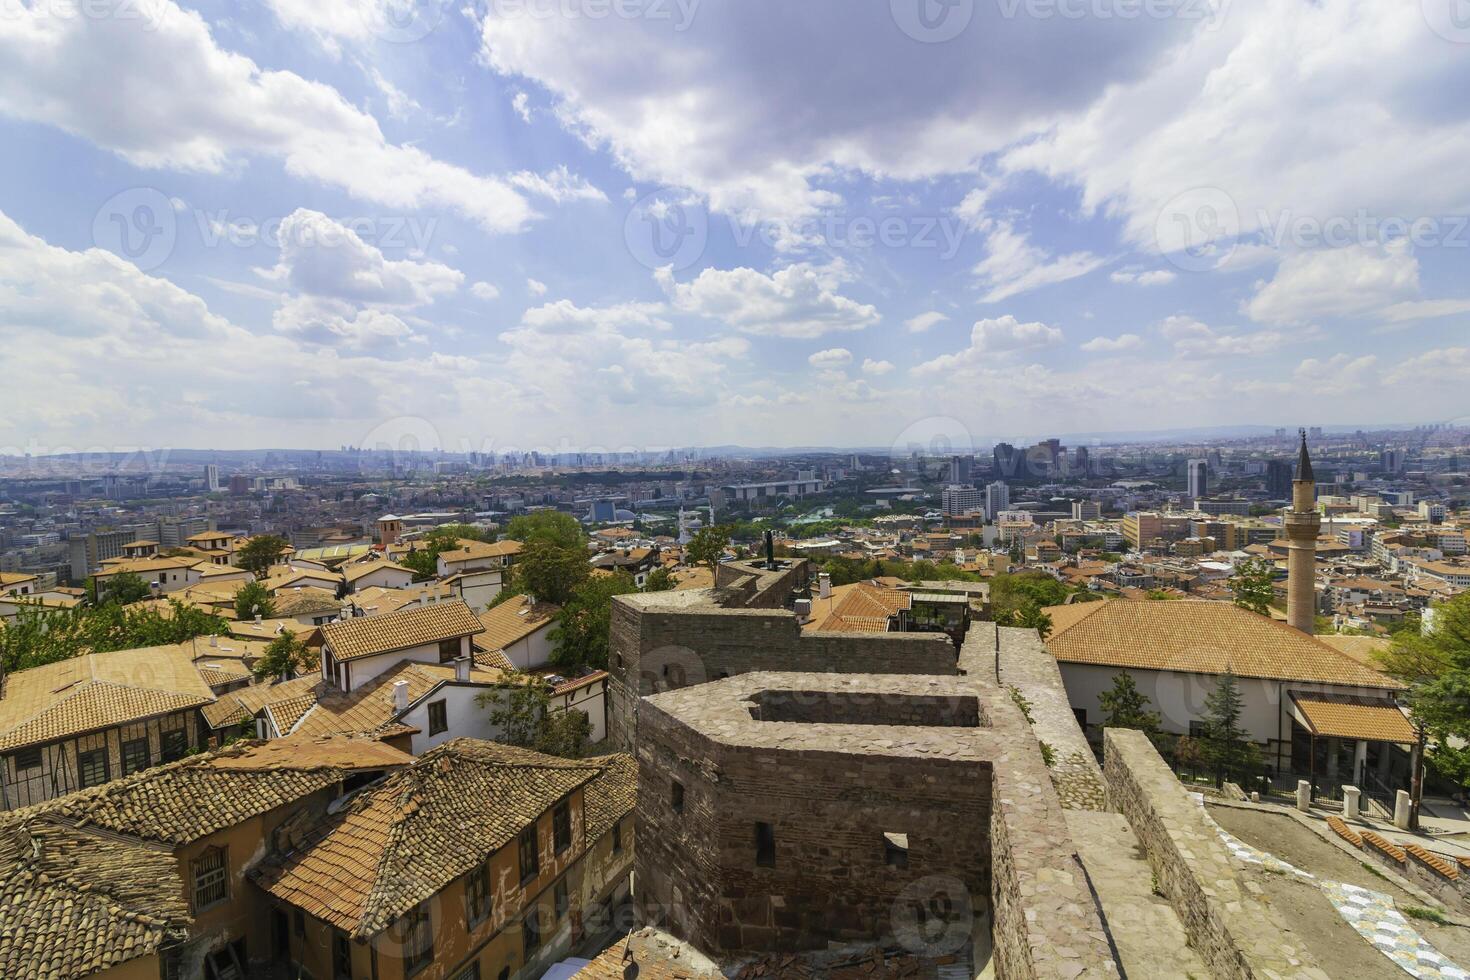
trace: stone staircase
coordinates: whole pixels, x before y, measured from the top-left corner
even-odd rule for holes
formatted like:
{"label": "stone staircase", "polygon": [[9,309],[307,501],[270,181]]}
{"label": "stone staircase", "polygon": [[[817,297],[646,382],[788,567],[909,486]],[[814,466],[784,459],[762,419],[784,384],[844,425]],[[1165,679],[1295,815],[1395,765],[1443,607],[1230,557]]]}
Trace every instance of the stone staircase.
{"label": "stone staircase", "polygon": [[1125,978],[1208,978],[1212,976],[1187,941],[1184,928],[1168,901],[1153,892],[1153,874],[1133,831],[1122,814],[1089,810],[1068,810],[1065,815],[1070,834],[1098,899]]}

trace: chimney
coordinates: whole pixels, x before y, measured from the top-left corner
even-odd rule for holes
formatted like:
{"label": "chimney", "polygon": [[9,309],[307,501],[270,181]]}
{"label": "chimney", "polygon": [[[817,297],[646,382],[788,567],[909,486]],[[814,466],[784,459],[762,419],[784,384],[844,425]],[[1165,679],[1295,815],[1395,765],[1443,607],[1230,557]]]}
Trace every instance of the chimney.
{"label": "chimney", "polygon": [[819,573],[818,594],[819,599],[828,599],[831,595],[831,578],[830,574],[826,572]]}
{"label": "chimney", "polygon": [[217,635],[211,635],[209,644],[212,648],[218,646],[218,639]]}
{"label": "chimney", "polygon": [[254,618],[255,625],[260,626],[262,623],[262,616],[260,612],[256,611]]}
{"label": "chimney", "polygon": [[455,659],[455,676],[457,681],[466,682],[470,680],[470,676],[472,660],[470,656],[462,656]]}
{"label": "chimney", "polygon": [[398,680],[393,683],[392,690],[392,703],[395,712],[406,710],[408,706],[408,682],[404,680]]}

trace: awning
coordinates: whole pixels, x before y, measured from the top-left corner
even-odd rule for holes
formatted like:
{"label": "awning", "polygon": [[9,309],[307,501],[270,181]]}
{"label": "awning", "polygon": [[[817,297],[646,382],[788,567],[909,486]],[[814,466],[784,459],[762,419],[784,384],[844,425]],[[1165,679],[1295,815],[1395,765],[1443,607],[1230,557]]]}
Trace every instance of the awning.
{"label": "awning", "polygon": [[1293,718],[1316,736],[1410,744],[1416,741],[1416,735],[1405,714],[1394,701],[1380,697],[1294,692],[1289,693]]}

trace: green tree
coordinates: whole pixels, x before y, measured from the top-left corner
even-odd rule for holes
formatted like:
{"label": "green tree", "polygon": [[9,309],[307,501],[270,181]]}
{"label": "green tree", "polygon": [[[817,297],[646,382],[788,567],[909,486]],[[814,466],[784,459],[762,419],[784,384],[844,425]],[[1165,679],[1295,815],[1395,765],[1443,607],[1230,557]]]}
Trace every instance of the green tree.
{"label": "green tree", "polygon": [[288,679],[295,677],[308,658],[307,650],[305,644],[296,638],[295,632],[287,631],[281,633],[270,642],[260,657],[252,666],[252,672],[258,680],[277,677]]}
{"label": "green tree", "polygon": [[531,542],[524,547],[512,569],[512,594],[530,594],[541,600],[563,605],[572,597],[576,589],[589,579],[591,568],[586,553],[580,548],[568,548],[543,539]]}
{"label": "green tree", "polygon": [[1053,629],[1053,622],[1050,616],[1037,605],[1033,603],[1028,603],[1010,616],[1010,622],[1002,625],[1011,625],[1017,627],[1036,630],[1043,641],[1049,636]]}
{"label": "green tree", "polygon": [[1205,757],[1214,767],[1217,787],[1222,786],[1226,778],[1239,778],[1246,774],[1253,778],[1258,761],[1258,752],[1240,723],[1243,710],[1243,699],[1240,693],[1235,675],[1228,670],[1220,677],[1215,688],[1206,697],[1204,707],[1204,745]]}
{"label": "green tree", "polygon": [[725,525],[715,525],[699,529],[685,547],[685,559],[691,564],[708,566],[712,572],[716,570],[720,559],[731,540],[730,529]]}
{"label": "green tree", "polygon": [[585,712],[575,709],[553,710],[550,703],[550,694],[547,683],[539,676],[520,672],[514,672],[507,675],[503,684],[494,690],[477,696],[477,701],[481,706],[490,708],[490,722],[500,730],[499,741],[551,755],[567,758],[580,758],[589,754],[591,723]]}
{"label": "green tree", "polygon": [[1160,732],[1161,719],[1158,713],[1149,710],[1151,700],[1137,688],[1135,680],[1127,670],[1117,674],[1111,688],[1099,695],[1099,704],[1104,714],[1106,727],[1140,730],[1152,736]]}
{"label": "green tree", "polygon": [[228,624],[221,618],[170,599],[167,613],[158,609],[107,603],[92,607],[79,606],[68,609],[50,609],[22,603],[13,620],[0,630],[0,664],[7,673],[63,660],[87,652],[102,652],[182,643],[199,636],[228,634]]}
{"label": "green tree", "polygon": [[1380,669],[1408,686],[1404,697],[1417,738],[1413,752],[1411,794],[1411,826],[1417,828],[1423,789],[1424,761],[1429,744],[1446,745],[1452,739],[1470,741],[1470,593],[1464,593],[1434,608],[1433,625],[1428,633],[1416,634],[1405,631],[1394,633],[1392,645],[1378,657]]}
{"label": "green tree", "polygon": [[586,542],[586,536],[581,525],[572,515],[558,511],[544,510],[512,518],[506,528],[506,538],[528,545],[533,542],[543,542],[570,549],[584,549]]}
{"label": "green tree", "polygon": [[673,590],[676,584],[674,577],[667,567],[661,566],[652,571],[645,580],[643,591],[648,592],[657,592]]}
{"label": "green tree", "polygon": [[277,535],[265,534],[252,537],[234,555],[234,564],[260,578],[290,547],[289,542]]}
{"label": "green tree", "polygon": [[1261,615],[1269,615],[1269,607],[1274,598],[1275,569],[1273,564],[1262,559],[1251,558],[1238,564],[1230,581],[1235,605]]}
{"label": "green tree", "polygon": [[105,578],[100,598],[101,602],[122,605],[126,605],[151,597],[152,590],[149,584],[136,573],[125,572]]}
{"label": "green tree", "polygon": [[1026,571],[997,575],[991,579],[990,602],[997,623],[1016,614],[1029,605],[1039,608],[1064,604],[1072,590],[1046,573],[1038,571]]}
{"label": "green tree", "polygon": [[637,587],[630,575],[619,572],[611,575],[601,575],[590,577],[575,589],[558,614],[557,623],[549,635],[552,646],[551,662],[559,669],[573,674],[586,667],[606,669],[609,640],[612,597],[637,592]]}
{"label": "green tree", "polygon": [[275,612],[273,598],[267,589],[259,582],[244,583],[235,593],[234,600],[236,619],[241,620],[251,619],[258,614],[263,618],[273,618]]}

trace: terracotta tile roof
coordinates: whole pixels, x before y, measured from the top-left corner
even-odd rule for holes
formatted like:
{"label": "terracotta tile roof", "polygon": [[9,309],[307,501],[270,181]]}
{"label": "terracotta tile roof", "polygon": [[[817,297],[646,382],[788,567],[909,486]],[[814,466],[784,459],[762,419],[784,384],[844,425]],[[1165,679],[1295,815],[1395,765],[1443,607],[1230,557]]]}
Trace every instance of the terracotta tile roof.
{"label": "terracotta tile roof", "polygon": [[890,617],[910,608],[912,599],[909,593],[868,583],[855,583],[843,596],[834,599],[829,614],[811,631],[832,632],[887,632]]}
{"label": "terracotta tile roof", "polygon": [[1375,655],[1386,650],[1391,644],[1391,639],[1367,636],[1326,634],[1318,637],[1321,642],[1325,643],[1361,664],[1370,668],[1376,669],[1376,660]]}
{"label": "terracotta tile roof", "polygon": [[188,644],[89,654],[5,675],[0,700],[0,752],[106,728],[144,718],[203,706],[213,701],[215,696],[193,663],[192,649]]}
{"label": "terracotta tile roof", "polygon": [[325,624],[322,628],[323,636],[337,660],[344,661],[431,644],[450,638],[481,633],[485,628],[464,602],[455,600],[376,616],[358,617],[341,622]]}
{"label": "terracotta tile roof", "polygon": [[174,856],[168,852],[113,839],[102,839],[77,829],[40,817],[28,809],[0,821],[0,976],[41,980],[66,980],[102,972],[134,959],[156,953],[162,946],[185,940],[190,919]]}
{"label": "terracotta tile roof", "polygon": [[1157,601],[1112,600],[1048,607],[1054,628],[1045,644],[1060,662],[1209,674],[1223,674],[1228,666],[1237,676],[1327,683],[1397,690],[1399,683],[1360,664],[1317,639],[1278,622],[1223,602],[1192,600]]}
{"label": "terracotta tile roof", "polygon": [[649,931],[645,930],[613,944],[575,974],[572,980],[625,980],[634,976],[639,980],[724,980],[724,974],[712,965],[696,964],[689,961],[688,949],[662,948],[659,944],[647,938]]}
{"label": "terracotta tile roof", "polygon": [[[311,734],[352,733],[380,733],[385,725],[393,721],[396,713],[392,701],[393,684],[400,680],[407,681],[408,704],[412,705],[427,695],[438,685],[455,679],[456,671],[453,664],[430,664],[404,660],[351,692],[345,692],[319,681],[312,689],[311,696],[316,703],[298,716],[295,731]],[[499,670],[471,669],[470,679],[473,683],[492,685],[505,679]]]}
{"label": "terracotta tile roof", "polygon": [[412,570],[396,563],[385,559],[371,561],[364,561],[344,566],[342,572],[347,582],[351,583],[374,572],[385,569],[402,572],[410,575],[415,574]]}
{"label": "terracotta tile roof", "polygon": [[451,599],[455,595],[452,587],[440,581],[431,581],[399,589],[371,586],[362,589],[353,594],[350,601],[368,615],[380,615],[396,611],[412,603],[423,603],[430,599]]}
{"label": "terracotta tile roof", "polygon": [[222,694],[215,703],[202,708],[201,712],[211,728],[217,729],[241,723],[253,717],[269,703],[286,700],[312,690],[320,681],[319,677],[312,675],[269,684],[255,684]]}
{"label": "terracotta tile roof", "polygon": [[196,669],[207,684],[212,687],[225,685],[252,678],[252,673],[244,664],[243,660],[212,658],[211,659],[197,662]]}
{"label": "terracotta tile roof", "polygon": [[317,613],[328,613],[340,610],[342,603],[337,599],[335,591],[311,586],[303,586],[280,590],[271,596],[277,618],[286,618]]}
{"label": "terracotta tile roof", "polygon": [[192,841],[336,785],[353,770],[383,768],[391,757],[404,764],[413,758],[380,745],[367,747],[366,740],[339,739],[325,742],[302,739],[263,743],[269,765],[242,763],[240,759],[262,749],[262,742],[240,742],[214,753],[168,763],[30,808],[84,827],[94,827],[144,840],[176,845]]}
{"label": "terracotta tile roof", "polygon": [[507,539],[495,542],[482,542],[469,539],[460,539],[458,549],[440,552],[438,557],[448,563],[453,563],[495,557],[510,557],[518,554],[524,549],[521,542]]}
{"label": "terracotta tile roof", "polygon": [[1390,699],[1298,692],[1292,691],[1289,695],[1299,714],[1305,720],[1310,731],[1321,736],[1410,744],[1416,741],[1416,735],[1405,714]]}
{"label": "terracotta tile roof", "polygon": [[551,623],[560,610],[560,606],[547,602],[531,603],[525,595],[513,597],[481,613],[478,617],[484,631],[476,640],[477,645],[488,650],[501,650],[532,634]]}
{"label": "terracotta tile roof", "polygon": [[612,763],[596,760],[564,760],[490,742],[462,738],[449,741],[425,754],[412,766],[394,773],[379,785],[363,791],[337,813],[319,823],[299,848],[261,864],[252,874],[264,891],[360,939],[377,934],[418,903],[427,899],[498,851],[562,797],[598,777]]}
{"label": "terracotta tile roof", "polygon": [[516,669],[513,663],[507,658],[503,652],[498,650],[476,651],[474,655],[474,662],[477,667],[505,672],[512,671]]}
{"label": "terracotta tile roof", "polygon": [[598,758],[606,764],[601,773],[588,784],[584,792],[584,816],[586,828],[586,839],[589,846],[611,831],[613,825],[636,807],[637,766],[633,756],[623,753]]}

